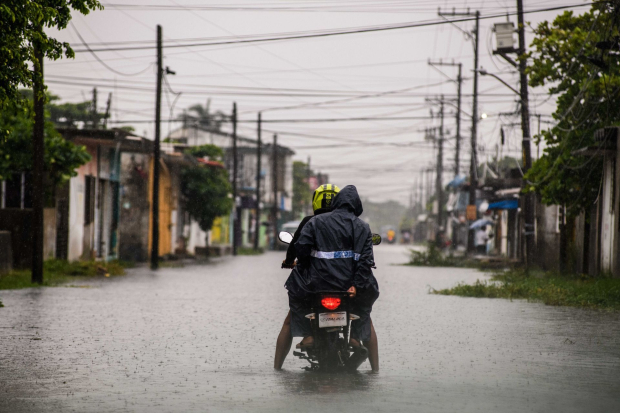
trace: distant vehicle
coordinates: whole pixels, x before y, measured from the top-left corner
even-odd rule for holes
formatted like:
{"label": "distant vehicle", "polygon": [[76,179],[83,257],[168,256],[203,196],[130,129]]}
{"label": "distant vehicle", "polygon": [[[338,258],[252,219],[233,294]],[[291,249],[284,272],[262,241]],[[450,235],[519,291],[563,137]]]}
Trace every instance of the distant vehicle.
{"label": "distant vehicle", "polygon": [[[281,231],[286,232],[293,234],[297,231],[298,228],[301,223],[301,221],[291,221],[284,223],[281,228]],[[285,250],[289,247],[287,245],[281,242],[277,242],[276,246],[276,250]]]}
{"label": "distant vehicle", "polygon": [[386,240],[388,244],[394,244],[396,241],[396,231],[394,227],[392,226],[385,226],[381,228],[381,237]]}

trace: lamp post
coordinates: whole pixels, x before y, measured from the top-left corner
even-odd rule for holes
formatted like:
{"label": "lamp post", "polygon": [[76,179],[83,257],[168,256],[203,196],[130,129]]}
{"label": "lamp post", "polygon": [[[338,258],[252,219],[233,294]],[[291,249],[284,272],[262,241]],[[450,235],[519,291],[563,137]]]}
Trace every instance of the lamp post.
{"label": "lamp post", "polygon": [[518,90],[513,87],[498,76],[492,73],[490,73],[483,69],[479,69],[479,74],[483,76],[490,76],[498,80],[516,94],[520,96],[521,94]]}
{"label": "lamp post", "polygon": [[[522,142],[523,162],[523,173],[527,172],[531,168],[532,160],[531,162],[530,145],[529,110],[527,90],[527,78],[520,66],[521,76],[521,92],[510,85],[498,76],[483,70],[479,70],[480,75],[485,76],[491,76],[503,84],[520,97],[521,111]],[[524,219],[524,229],[525,249],[526,253],[525,262],[526,270],[530,268],[533,262],[535,235],[534,228],[534,204],[532,196],[530,193],[524,195],[523,201]]]}

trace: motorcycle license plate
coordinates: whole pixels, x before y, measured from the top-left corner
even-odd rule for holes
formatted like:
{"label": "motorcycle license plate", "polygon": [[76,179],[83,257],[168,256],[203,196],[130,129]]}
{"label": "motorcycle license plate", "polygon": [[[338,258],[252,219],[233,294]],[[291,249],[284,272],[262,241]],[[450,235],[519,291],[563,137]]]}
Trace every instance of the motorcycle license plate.
{"label": "motorcycle license plate", "polygon": [[331,313],[319,313],[319,328],[335,327],[342,326],[347,326],[347,312],[333,312]]}

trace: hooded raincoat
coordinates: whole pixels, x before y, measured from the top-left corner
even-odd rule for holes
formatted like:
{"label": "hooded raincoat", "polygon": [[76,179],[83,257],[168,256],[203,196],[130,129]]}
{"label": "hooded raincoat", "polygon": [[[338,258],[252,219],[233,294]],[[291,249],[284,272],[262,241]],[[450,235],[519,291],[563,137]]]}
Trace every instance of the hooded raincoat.
{"label": "hooded raincoat", "polygon": [[314,291],[346,291],[352,286],[356,286],[357,294],[353,301],[353,311],[361,319],[352,323],[351,336],[361,341],[370,340],[370,314],[374,301],[379,297],[379,288],[371,268],[374,264],[372,234],[368,225],[358,217],[363,213],[362,203],[354,185],[344,187],[335,198],[332,212],[313,217],[304,227],[298,241],[295,243],[299,264],[291,273],[285,285],[289,293],[289,300],[292,316],[292,332],[294,336],[304,336],[311,335],[310,323],[304,317],[308,310],[306,300]]}

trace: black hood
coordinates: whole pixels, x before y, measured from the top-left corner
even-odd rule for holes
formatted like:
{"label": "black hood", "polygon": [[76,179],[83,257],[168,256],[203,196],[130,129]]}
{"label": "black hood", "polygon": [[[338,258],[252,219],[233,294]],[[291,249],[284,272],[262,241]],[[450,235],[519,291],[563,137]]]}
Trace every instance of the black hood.
{"label": "black hood", "polygon": [[354,185],[348,185],[341,190],[336,197],[333,204],[333,209],[348,209],[352,211],[356,216],[360,216],[363,212],[362,202]]}

